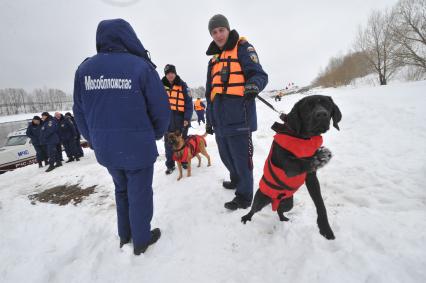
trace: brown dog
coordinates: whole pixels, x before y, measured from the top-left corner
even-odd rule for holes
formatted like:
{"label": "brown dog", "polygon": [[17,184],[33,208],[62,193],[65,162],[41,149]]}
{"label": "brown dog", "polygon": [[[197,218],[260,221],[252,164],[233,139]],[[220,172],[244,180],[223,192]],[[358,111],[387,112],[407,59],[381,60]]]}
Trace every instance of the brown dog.
{"label": "brown dog", "polygon": [[182,177],[182,162],[187,162],[187,177],[191,177],[191,160],[195,155],[198,160],[198,167],[202,166],[201,165],[201,158],[200,153],[206,157],[208,161],[208,165],[206,166],[211,166],[211,162],[210,157],[206,150],[207,145],[205,139],[207,133],[201,136],[199,135],[191,135],[185,140],[182,136],[181,131],[178,131],[167,134],[168,143],[172,146],[173,152],[173,160],[177,161],[179,171],[178,182]]}

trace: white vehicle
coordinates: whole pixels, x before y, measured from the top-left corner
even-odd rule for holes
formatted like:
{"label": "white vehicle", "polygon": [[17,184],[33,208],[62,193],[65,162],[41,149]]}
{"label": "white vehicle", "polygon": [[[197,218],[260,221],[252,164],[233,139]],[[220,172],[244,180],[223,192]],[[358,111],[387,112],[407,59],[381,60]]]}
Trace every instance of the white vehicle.
{"label": "white vehicle", "polygon": [[26,136],[26,128],[23,128],[8,135],[6,143],[4,147],[0,148],[0,174],[5,173],[3,172],[14,170],[14,169],[36,163],[36,152],[31,142],[30,138]]}

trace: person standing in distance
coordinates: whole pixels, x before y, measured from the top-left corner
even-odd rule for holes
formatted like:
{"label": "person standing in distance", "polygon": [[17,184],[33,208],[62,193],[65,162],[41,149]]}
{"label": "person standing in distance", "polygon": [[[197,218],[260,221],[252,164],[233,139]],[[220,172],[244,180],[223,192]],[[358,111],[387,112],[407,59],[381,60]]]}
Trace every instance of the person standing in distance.
{"label": "person standing in distance", "polygon": [[114,182],[117,212],[118,232],[120,239],[120,247],[132,241],[135,255],[139,255],[160,238],[161,234],[159,227],[151,230],[151,221],[153,214],[153,193],[152,189],[153,165],[158,155],[156,141],[162,138],[167,128],[170,117],[168,98],[154,65],[130,24],[122,19],[100,21],[96,34],[96,44],[97,54],[85,60],[78,68],[75,74],[73,112],[80,132],[93,148],[98,162],[108,170]]}
{"label": "person standing in distance", "polygon": [[[164,69],[165,76],[162,78],[162,82],[168,94],[171,112],[170,121],[168,129],[168,133],[179,131],[182,133],[183,138],[186,138],[192,115],[192,100],[190,96],[187,84],[177,75],[175,65],[167,64]],[[175,162],[173,159],[173,153],[172,146],[168,143],[167,134],[164,138],[165,144],[166,161],[165,164],[167,168],[165,172],[168,175],[172,173],[175,169]],[[187,168],[187,163],[183,163],[184,170]]]}
{"label": "person standing in distance", "polygon": [[206,132],[215,135],[220,157],[230,174],[230,181],[223,182],[223,187],[236,190],[234,199],[224,204],[228,210],[235,210],[239,208],[248,208],[251,204],[253,196],[253,166],[252,162],[253,148],[251,133],[257,130],[257,123],[255,97],[266,87],[268,80],[268,76],[262,68],[255,49],[244,37],[240,37],[236,30],[231,30],[228,21],[225,16],[218,14],[211,18],[208,25],[209,32],[213,40],[209,46],[206,54],[212,56],[209,62],[208,67],[206,88],[207,114]]}

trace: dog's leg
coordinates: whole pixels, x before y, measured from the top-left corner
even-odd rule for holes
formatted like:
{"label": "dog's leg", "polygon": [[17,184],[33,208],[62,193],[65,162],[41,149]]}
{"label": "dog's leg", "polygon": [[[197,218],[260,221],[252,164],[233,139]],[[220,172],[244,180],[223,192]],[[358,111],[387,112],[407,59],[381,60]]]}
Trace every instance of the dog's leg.
{"label": "dog's leg", "polygon": [[182,177],[182,166],[181,162],[177,162],[179,174],[177,180],[179,181]]}
{"label": "dog's leg", "polygon": [[270,198],[264,194],[258,189],[256,192],[250,212],[242,217],[241,220],[242,223],[246,224],[247,221],[251,221],[253,215],[258,212],[262,210],[264,207],[272,202]]}
{"label": "dog's leg", "polygon": [[187,168],[187,177],[190,177],[191,175],[191,161],[192,157],[189,153],[188,155]]}
{"label": "dog's leg", "polygon": [[204,147],[200,149],[200,153],[206,157],[208,161],[208,165],[206,166],[211,166],[211,162],[210,155],[208,154],[206,149],[204,148],[206,147]]}
{"label": "dog's leg", "polygon": [[293,197],[282,199],[277,210],[277,213],[279,217],[280,221],[289,221],[289,219],[288,218],[284,216],[284,212],[287,212],[291,210],[293,206]]}
{"label": "dog's leg", "polygon": [[198,160],[198,166],[196,167],[201,167],[201,159],[200,154],[196,154],[196,156]]}
{"label": "dog's leg", "polygon": [[324,236],[326,239],[330,240],[335,239],[334,234],[330,226],[328,221],[326,209],[323,200],[320,189],[320,185],[315,171],[311,173],[308,173],[306,179],[305,183],[309,193],[315,205],[317,212],[318,217],[317,218],[317,223],[320,230],[320,234]]}

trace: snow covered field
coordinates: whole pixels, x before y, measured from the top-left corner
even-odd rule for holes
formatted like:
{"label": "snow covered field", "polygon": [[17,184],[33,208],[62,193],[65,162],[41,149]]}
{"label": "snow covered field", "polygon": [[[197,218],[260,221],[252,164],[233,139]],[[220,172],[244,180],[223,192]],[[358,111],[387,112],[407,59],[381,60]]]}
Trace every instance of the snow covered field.
{"label": "snow covered field", "polygon": [[[33,165],[0,176],[0,282],[261,282],[426,282],[426,81],[377,87],[322,89],[313,92],[332,96],[344,115],[339,132],[333,128],[324,135],[324,145],[332,150],[334,157],[318,174],[331,225],[337,239],[329,242],[318,233],[314,206],[304,186],[295,196],[295,207],[288,215],[290,222],[278,222],[278,216],[268,207],[254,216],[253,221],[244,226],[239,219],[248,211],[227,212],[223,204],[233,198],[233,192],[221,189],[221,183],[227,175],[218,155],[214,137],[207,136],[208,150],[212,157],[212,167],[207,168],[205,158],[201,168],[193,168],[193,176],[176,182],[177,172],[170,176],[165,175],[163,147],[159,141],[160,156],[155,167],[154,186],[155,212],[152,225],[162,229],[162,238],[143,255],[135,258],[130,244],[119,250],[112,180],[105,169],[97,164],[92,151],[88,150],[81,162],[68,164],[48,174]],[[96,192],[78,205],[32,204],[27,196],[55,186],[77,183],[85,187],[97,185]],[[258,183],[273,136],[270,126],[278,119],[275,114],[258,101],[259,130],[254,133],[255,155],[255,184]],[[304,95],[292,95],[273,105],[286,112]],[[203,129],[196,127],[191,133],[203,133]]]}

